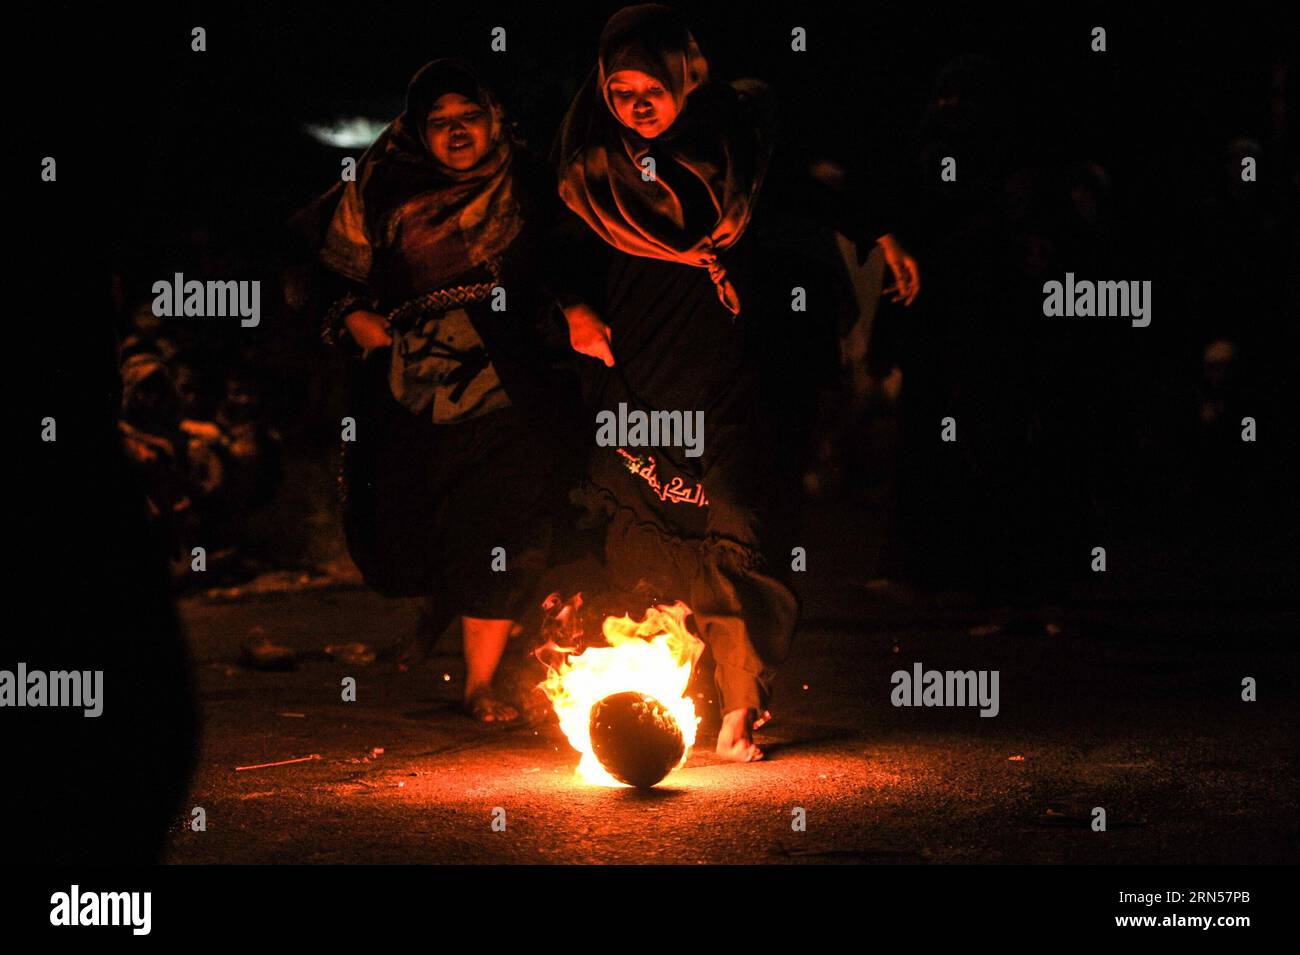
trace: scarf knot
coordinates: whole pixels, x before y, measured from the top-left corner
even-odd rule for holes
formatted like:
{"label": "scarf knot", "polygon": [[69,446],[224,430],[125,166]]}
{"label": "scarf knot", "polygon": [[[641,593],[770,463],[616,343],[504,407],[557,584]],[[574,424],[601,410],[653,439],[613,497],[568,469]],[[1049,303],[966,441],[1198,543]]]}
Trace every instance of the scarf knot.
{"label": "scarf knot", "polygon": [[[734,317],[740,311],[739,295],[717,255],[737,243],[747,226],[771,155],[771,131],[756,117],[747,97],[762,95],[758,85],[749,93],[710,80],[708,65],[689,29],[674,10],[657,4],[641,4],[617,12],[602,32],[597,66],[578,93],[562,125],[557,145],[560,197],[603,241],[627,254],[706,268],[721,301]],[[657,78],[676,105],[676,118],[663,134],[649,142],[621,123],[608,91],[612,76],[627,69]],[[656,175],[646,178],[639,163],[648,154],[656,158]]]}
{"label": "scarf knot", "polygon": [[709,251],[700,256],[700,263],[707,271],[716,288],[719,299],[734,317],[739,314],[740,306],[739,296],[733,284],[729,279],[727,270],[720,261],[716,252]]}

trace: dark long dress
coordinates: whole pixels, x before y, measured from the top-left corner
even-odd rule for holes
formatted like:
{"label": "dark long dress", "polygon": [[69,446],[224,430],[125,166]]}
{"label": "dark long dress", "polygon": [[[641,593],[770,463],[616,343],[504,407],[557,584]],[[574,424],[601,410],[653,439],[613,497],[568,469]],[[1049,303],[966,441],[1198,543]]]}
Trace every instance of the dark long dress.
{"label": "dark long dress", "polygon": [[715,677],[725,710],[765,707],[776,669],[788,651],[797,612],[796,596],[774,568],[790,565],[780,533],[783,498],[791,490],[774,461],[773,434],[761,394],[764,316],[756,278],[761,271],[755,250],[743,240],[725,258],[747,305],[738,321],[723,305],[707,270],[618,252],[589,236],[570,251],[598,281],[579,291],[611,326],[616,364],[612,370],[594,361],[583,362],[583,391],[589,411],[617,411],[621,402],[631,410],[704,412],[703,454],[691,459],[675,447],[595,447],[582,493],[586,504],[606,515],[605,560],[615,586],[688,602],[716,664]]}
{"label": "dark long dress", "polygon": [[[352,365],[348,414],[356,419],[356,441],[345,442],[342,481],[345,529],[350,553],[369,585],[387,596],[424,596],[432,599],[427,611],[444,623],[456,615],[493,619],[516,619],[534,599],[532,588],[546,561],[556,487],[554,461],[557,392],[547,370],[544,325],[553,307],[537,270],[536,237],[555,208],[538,170],[518,156],[515,183],[524,207],[524,230],[501,258],[496,278],[481,265],[449,284],[495,283],[507,291],[507,310],[494,312],[490,298],[462,305],[477,341],[439,374],[442,380],[473,385],[480,375],[498,378],[509,405],[448,423],[436,422],[429,409],[416,414],[395,398],[389,377],[391,349],[385,348]],[[350,285],[346,290],[372,300],[386,313],[430,289],[421,287],[401,261],[381,261],[369,286]],[[325,328],[327,340],[346,345],[349,340],[337,327],[347,309],[335,309]],[[425,309],[414,321],[422,323],[445,321],[452,310]],[[408,329],[395,324],[395,338]]]}

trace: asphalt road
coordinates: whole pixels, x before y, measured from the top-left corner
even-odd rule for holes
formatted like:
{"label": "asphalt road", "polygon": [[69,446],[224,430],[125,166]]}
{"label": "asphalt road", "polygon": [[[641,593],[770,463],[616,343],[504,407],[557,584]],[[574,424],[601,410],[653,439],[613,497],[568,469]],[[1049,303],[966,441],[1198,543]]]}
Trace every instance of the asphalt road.
{"label": "asphalt road", "polygon": [[[1297,861],[1297,682],[1293,613],[1104,610],[1084,615],[1062,636],[970,636],[979,616],[957,609],[888,607],[862,599],[852,619],[808,621],[779,680],[771,723],[758,733],[769,760],[737,766],[717,760],[706,732],[686,765],[649,792],[588,786],[573,778],[576,758],[554,723],[512,729],[480,726],[457,712],[460,671],[454,640],[445,637],[428,666],[400,673],[384,652],[414,626],[416,607],[356,589],[335,588],[223,603],[193,597],[181,605],[199,675],[205,739],[189,802],[206,813],[206,832],[191,831],[188,813],[176,823],[165,858],[174,863],[366,862],[561,863],[1244,863]],[[1000,713],[983,719],[974,708],[904,708],[891,706],[891,673],[920,661],[928,669],[997,669]],[[296,671],[260,672],[238,666],[239,647],[254,626],[300,654]],[[381,652],[376,663],[347,665],[323,654],[325,645],[362,640]],[[313,756],[308,762],[236,772],[235,767]],[[1240,700],[1244,676],[1258,680],[1258,702]],[[345,675],[357,678],[357,702],[340,699]],[[1092,829],[1095,806],[1106,812],[1106,831]],[[795,809],[803,809],[807,828],[795,831]],[[505,831],[492,825],[497,808],[504,809]]]}

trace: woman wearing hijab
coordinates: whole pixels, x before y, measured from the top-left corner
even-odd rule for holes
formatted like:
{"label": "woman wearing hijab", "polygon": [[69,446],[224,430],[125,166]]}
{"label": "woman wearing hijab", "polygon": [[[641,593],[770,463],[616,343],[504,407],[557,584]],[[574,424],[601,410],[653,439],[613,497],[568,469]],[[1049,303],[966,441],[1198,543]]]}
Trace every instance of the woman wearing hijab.
{"label": "woman wearing hijab", "polygon": [[[558,139],[560,198],[608,248],[601,284],[561,297],[575,349],[603,360],[585,369],[584,396],[598,410],[704,412],[702,455],[690,458],[679,448],[596,447],[584,489],[593,506],[606,514],[605,558],[616,584],[630,590],[638,584],[669,600],[681,598],[692,607],[700,634],[712,652],[723,717],[717,752],[742,762],[762,758],[752,739],[752,725],[765,706],[776,667],[786,654],[796,615],[795,594],[771,571],[762,545],[773,497],[761,474],[762,429],[754,414],[756,374],[746,322],[738,322],[746,262],[737,257],[771,153],[761,98],[709,80],[708,67],[693,37],[671,9],[654,4],[624,8],[609,21],[601,35],[598,65],[568,111]],[[668,496],[668,486],[688,492]]]}
{"label": "woman wearing hijab", "polygon": [[532,224],[553,197],[530,183],[524,159],[495,96],[466,64],[450,59],[428,63],[409,83],[406,108],[362,157],[354,181],[343,183],[319,258],[345,285],[325,319],[323,336],[359,357],[349,416],[355,419],[354,434],[344,440],[344,510],[349,549],[369,584],[387,596],[426,596],[443,624],[460,616],[467,674],[464,698],[468,712],[486,722],[514,720],[519,712],[492,692],[493,678],[513,625],[528,602],[547,547],[552,453],[543,443],[552,404],[543,361],[540,324],[548,307],[533,269]]}
{"label": "woman wearing hijab", "polygon": [[797,598],[779,571],[792,556],[782,523],[793,508],[781,458],[795,450],[774,444],[767,364],[775,329],[790,329],[789,292],[776,290],[758,246],[745,240],[772,154],[772,125],[766,92],[759,83],[717,83],[691,32],[671,7],[648,4],[625,8],[610,19],[600,38],[598,63],[564,119],[557,146],[560,198],[600,242],[581,254],[585,262],[604,262],[587,288],[572,280],[560,296],[574,349],[601,360],[584,367],[583,395],[597,411],[703,412],[702,455],[674,447],[596,447],[583,488],[589,505],[606,515],[605,558],[616,586],[684,600],[693,608],[698,631],[712,652],[723,717],[716,752],[739,762],[763,758],[751,732],[765,712],[776,668],[787,652],[797,615]]}

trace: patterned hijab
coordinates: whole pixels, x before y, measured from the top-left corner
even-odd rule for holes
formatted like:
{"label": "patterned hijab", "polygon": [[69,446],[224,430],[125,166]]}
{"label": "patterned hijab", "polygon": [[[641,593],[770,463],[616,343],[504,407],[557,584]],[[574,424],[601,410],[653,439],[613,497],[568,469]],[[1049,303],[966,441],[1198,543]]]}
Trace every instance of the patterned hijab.
{"label": "patterned hijab", "polygon": [[[403,245],[409,249],[417,236],[419,291],[431,290],[500,255],[518,235],[522,222],[511,179],[513,147],[500,104],[466,63],[452,58],[428,62],[409,83],[405,111],[393,121],[358,161],[356,181],[342,184],[341,196],[325,234],[320,259],[333,270],[360,282],[373,282],[378,252],[401,255]],[[453,170],[438,163],[427,147],[424,133],[427,114],[439,97],[453,91],[479,104],[491,114],[490,146],[483,158],[471,170]]]}
{"label": "patterned hijab", "polygon": [[[717,256],[740,238],[750,219],[770,154],[770,138],[751,114],[750,104],[733,87],[709,81],[708,65],[690,31],[673,9],[655,3],[625,7],[609,20],[600,37],[598,64],[569,109],[558,139],[559,195],[608,244],[629,254],[677,262],[708,269],[721,301],[734,315],[740,312],[739,298]],[[608,89],[610,76],[621,70],[637,70],[656,78],[671,95],[679,112],[674,123],[656,139],[646,139],[617,120]],[[648,182],[643,176],[645,157],[654,158],[655,178]]]}

